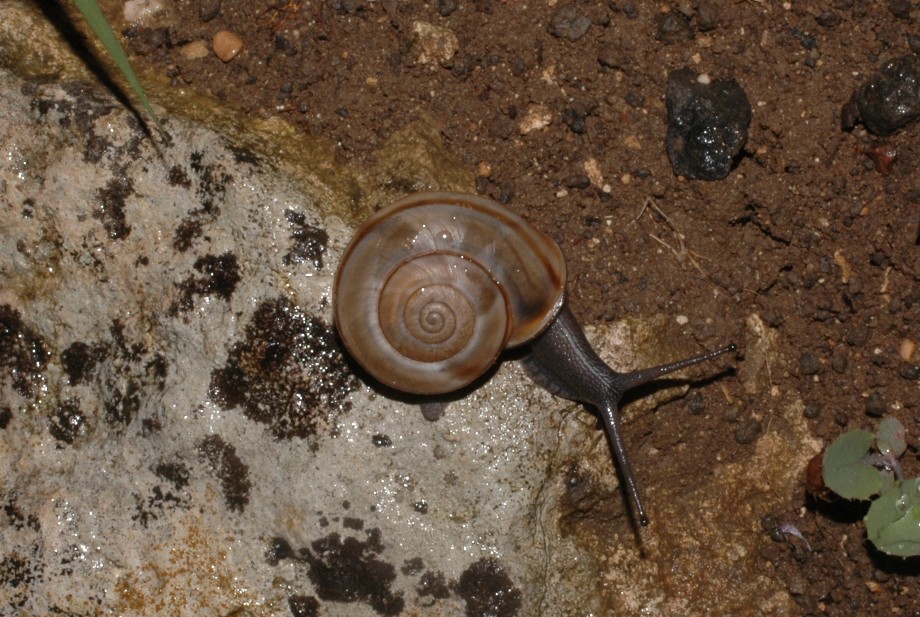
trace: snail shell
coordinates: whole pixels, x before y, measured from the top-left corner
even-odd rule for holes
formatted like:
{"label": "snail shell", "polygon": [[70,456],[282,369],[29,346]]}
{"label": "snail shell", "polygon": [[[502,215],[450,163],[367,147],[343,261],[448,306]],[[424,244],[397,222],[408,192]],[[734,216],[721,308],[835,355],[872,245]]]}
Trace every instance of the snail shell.
{"label": "snail shell", "polygon": [[430,192],[410,195],[381,210],[360,226],[343,256],[334,283],[333,297],[336,325],[347,350],[371,375],[387,386],[410,393],[439,394],[454,391],[472,382],[491,366],[503,349],[530,341],[551,323],[564,303],[565,262],[558,244],[516,215],[489,199],[460,193]]}

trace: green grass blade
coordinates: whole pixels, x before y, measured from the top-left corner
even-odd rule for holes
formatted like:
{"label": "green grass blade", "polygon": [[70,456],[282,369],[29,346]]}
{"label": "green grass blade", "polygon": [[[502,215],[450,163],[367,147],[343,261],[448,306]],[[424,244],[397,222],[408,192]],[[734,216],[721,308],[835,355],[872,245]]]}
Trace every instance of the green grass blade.
{"label": "green grass blade", "polygon": [[89,24],[95,34],[102,43],[136,94],[144,108],[153,119],[158,129],[162,132],[163,130],[158,117],[152,108],[144,90],[131,65],[129,59],[106,18],[95,0],[73,0],[75,4]]}

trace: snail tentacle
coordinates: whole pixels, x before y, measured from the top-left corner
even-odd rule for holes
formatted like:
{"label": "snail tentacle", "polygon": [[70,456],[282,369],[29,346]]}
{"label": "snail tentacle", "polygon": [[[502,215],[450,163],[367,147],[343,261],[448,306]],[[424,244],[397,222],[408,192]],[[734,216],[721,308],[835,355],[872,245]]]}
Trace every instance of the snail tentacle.
{"label": "snail tentacle", "polygon": [[713,358],[737,349],[733,344],[719,350],[661,366],[624,373],[614,371],[597,354],[591,346],[574,316],[566,305],[547,330],[529,344],[529,352],[523,360],[528,373],[537,383],[554,394],[595,407],[602,420],[637,520],[643,527],[649,523],[626,450],[620,428],[619,403],[625,392],[667,374]]}

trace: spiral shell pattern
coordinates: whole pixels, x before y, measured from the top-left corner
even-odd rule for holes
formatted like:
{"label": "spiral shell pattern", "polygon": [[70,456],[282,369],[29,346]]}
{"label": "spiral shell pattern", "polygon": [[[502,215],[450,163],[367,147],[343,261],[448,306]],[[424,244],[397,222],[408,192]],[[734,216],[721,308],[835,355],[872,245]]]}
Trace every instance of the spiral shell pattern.
{"label": "spiral shell pattern", "polygon": [[540,333],[554,319],[563,302],[565,267],[560,248],[549,238],[494,201],[460,193],[432,192],[411,195],[377,212],[360,227],[345,252],[336,275],[333,296],[336,326],[349,352],[373,377],[391,388],[418,394],[438,394],[453,391],[471,383],[491,366],[505,347],[522,344]]}

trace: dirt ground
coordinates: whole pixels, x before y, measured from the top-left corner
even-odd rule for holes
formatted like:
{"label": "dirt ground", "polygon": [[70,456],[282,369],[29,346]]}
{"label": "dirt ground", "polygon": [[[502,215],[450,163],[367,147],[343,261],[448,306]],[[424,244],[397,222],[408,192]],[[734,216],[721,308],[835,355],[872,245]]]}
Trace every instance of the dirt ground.
{"label": "dirt ground", "polygon": [[[797,391],[814,438],[828,441],[851,427],[874,428],[880,414],[896,415],[912,434],[904,461],[908,475],[916,475],[920,412],[916,353],[904,360],[906,346],[920,338],[920,174],[920,122],[885,139],[841,128],[841,110],[853,90],[887,59],[920,51],[920,7],[908,0],[740,1],[594,1],[437,0],[414,2],[359,0],[263,1],[175,0],[165,15],[126,32],[132,58],[170,77],[177,88],[195,88],[257,116],[278,115],[304,131],[333,140],[340,156],[355,165],[374,164],[375,151],[398,129],[419,118],[430,118],[453,153],[479,172],[477,190],[504,202],[560,243],[568,259],[570,304],[581,321],[591,323],[636,314],[686,315],[702,349],[750,338],[746,320],[754,313],[778,334],[786,363],[771,367],[772,389],[726,405],[721,389],[712,385],[650,417],[632,417],[625,428],[635,467],[642,470],[649,447],[666,449],[692,439],[676,469],[705,469],[713,452],[729,462],[750,456],[750,428],[769,430],[771,397]],[[810,544],[763,541],[761,552],[764,573],[784,581],[804,615],[920,615],[916,583],[920,561],[888,558],[866,543],[859,508],[817,503],[806,494],[802,493],[763,515],[765,539],[774,520],[794,520]],[[668,73],[686,66],[715,78],[736,78],[754,108],[749,139],[732,173],[722,181],[692,181],[674,176],[664,148],[667,117],[664,100]],[[235,32],[243,42],[242,52],[227,63],[211,54],[195,59],[187,43],[210,40],[219,29]],[[521,127],[535,110],[550,123],[524,134]],[[883,144],[897,150],[888,168],[871,152]],[[660,484],[681,476],[662,471],[654,476]],[[715,404],[731,412],[698,413]]]}

